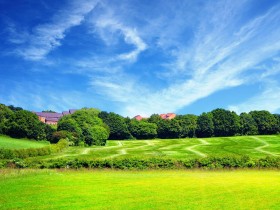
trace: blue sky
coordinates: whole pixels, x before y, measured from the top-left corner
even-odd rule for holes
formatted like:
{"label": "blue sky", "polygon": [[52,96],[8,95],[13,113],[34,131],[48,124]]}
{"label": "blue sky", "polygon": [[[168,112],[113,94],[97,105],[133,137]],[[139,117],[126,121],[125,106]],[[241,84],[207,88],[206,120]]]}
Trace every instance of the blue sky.
{"label": "blue sky", "polygon": [[280,2],[276,0],[216,0],[174,0],[170,1],[162,0],[86,0],[59,0],[0,0],[0,103],[11,104],[35,111],[50,109],[60,112],[71,108],[94,107],[107,111],[113,111],[122,115],[131,117],[140,114],[146,116],[155,113],[175,112],[180,114],[191,113],[198,114],[220,107],[240,112],[265,109],[277,114],[280,109]]}

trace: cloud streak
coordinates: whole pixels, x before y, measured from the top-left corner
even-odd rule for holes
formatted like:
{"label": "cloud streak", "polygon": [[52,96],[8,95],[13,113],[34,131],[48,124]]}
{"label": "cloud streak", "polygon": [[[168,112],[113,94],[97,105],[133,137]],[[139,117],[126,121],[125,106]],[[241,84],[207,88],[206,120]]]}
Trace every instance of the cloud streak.
{"label": "cloud streak", "polygon": [[91,20],[91,21],[95,26],[96,27],[99,34],[106,43],[107,45],[112,46],[114,43],[111,36],[118,36],[118,33],[121,33],[125,42],[129,45],[134,45],[135,49],[129,52],[120,54],[115,58],[118,60],[123,60],[133,62],[137,60],[138,55],[142,52],[147,49],[147,45],[146,44],[139,35],[136,28],[130,27],[126,25],[117,19],[117,16],[111,10],[107,11],[106,12],[106,8],[108,10],[109,9],[105,7],[105,14],[104,14],[97,18],[96,17]]}
{"label": "cloud streak", "polygon": [[[102,85],[102,83],[93,84],[105,89],[108,94],[111,90],[115,93],[114,99],[124,103],[124,107],[122,113],[132,116],[138,114],[149,115],[153,113],[176,111],[200,99],[208,96],[220,90],[233,87],[239,86],[248,82],[252,77],[244,75],[263,62],[276,56],[280,49],[280,41],[278,37],[280,33],[280,29],[277,25],[280,21],[280,9],[278,4],[266,12],[246,21],[240,25],[240,10],[246,6],[247,1],[240,1],[240,4],[232,4],[227,1],[220,1],[215,5],[211,4],[211,11],[206,11],[201,17],[201,24],[196,28],[194,28],[194,40],[192,45],[174,46],[176,50],[173,53],[174,59],[170,66],[175,69],[170,70],[168,76],[173,81],[167,88],[154,92],[150,91],[145,88],[141,91],[141,82],[137,81],[132,84],[129,82],[126,86],[135,91],[128,91],[125,98],[122,93],[118,99],[118,89],[114,86]],[[124,88],[127,80],[120,77]],[[178,73],[180,78],[178,80]]]}
{"label": "cloud streak", "polygon": [[[49,23],[41,24],[32,29],[32,33],[25,35],[25,39],[26,39],[24,43],[18,43],[18,39],[11,39],[12,42],[16,44],[20,44],[14,52],[25,59],[35,61],[44,59],[49,52],[60,46],[62,41],[66,35],[67,31],[73,27],[81,24],[87,14],[93,10],[97,3],[96,0],[90,1],[79,1],[73,2],[66,8],[62,10],[53,16]],[[15,34],[15,32],[12,33]]]}
{"label": "cloud streak", "polygon": [[269,81],[265,88],[262,92],[255,96],[251,98],[250,98],[246,101],[239,104],[231,105],[227,108],[234,111],[238,113],[244,112],[248,112],[254,110],[266,110],[274,113],[280,110],[280,87],[278,83],[274,81]]}

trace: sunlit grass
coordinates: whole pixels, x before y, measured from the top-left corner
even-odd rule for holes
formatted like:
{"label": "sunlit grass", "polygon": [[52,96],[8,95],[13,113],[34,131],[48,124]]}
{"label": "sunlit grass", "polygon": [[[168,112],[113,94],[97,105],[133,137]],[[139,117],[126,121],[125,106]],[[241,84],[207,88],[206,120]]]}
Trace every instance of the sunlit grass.
{"label": "sunlit grass", "polygon": [[0,148],[11,149],[17,149],[34,148],[38,148],[43,147],[49,144],[49,142],[45,141],[39,141],[24,139],[17,139],[6,136],[0,135]]}
{"label": "sunlit grass", "polygon": [[5,170],[0,172],[0,209],[279,209],[280,203],[280,171],[252,171],[248,170],[228,171],[114,171],[110,170],[74,171],[35,170],[11,171]]}
{"label": "sunlit grass", "polygon": [[[190,159],[210,156],[237,155],[248,155],[254,158],[259,158],[269,156],[280,156],[280,136],[270,135],[272,136],[256,136],[220,137],[209,138],[201,139],[197,138],[175,139],[164,140],[160,139],[152,140],[134,140],[116,141],[110,140],[105,147],[99,146],[95,146],[86,148],[80,147],[70,147],[62,153],[44,157],[39,157],[43,159],[46,158],[74,157],[73,158],[79,157],[98,158],[104,158],[104,159],[120,157],[163,157],[181,159]],[[260,139],[258,141],[254,138]],[[257,148],[261,147],[261,149]]]}

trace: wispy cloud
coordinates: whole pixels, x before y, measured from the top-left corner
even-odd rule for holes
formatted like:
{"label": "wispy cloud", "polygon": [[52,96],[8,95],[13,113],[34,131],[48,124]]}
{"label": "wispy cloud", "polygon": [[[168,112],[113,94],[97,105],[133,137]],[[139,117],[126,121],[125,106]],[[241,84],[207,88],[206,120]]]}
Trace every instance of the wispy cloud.
{"label": "wispy cloud", "polygon": [[12,34],[13,34],[10,40],[12,42],[15,44],[19,44],[14,53],[22,57],[27,60],[40,60],[44,58],[51,51],[57,47],[61,45],[61,41],[63,40],[65,36],[67,31],[73,27],[81,24],[87,14],[92,11],[97,3],[97,0],[92,0],[90,1],[73,1],[68,7],[61,10],[61,11],[54,15],[52,19],[47,23],[39,25],[32,29],[32,33],[27,34],[25,33],[25,39],[22,39],[22,43],[20,42],[21,38],[20,32],[16,32],[13,28]]}
{"label": "wispy cloud", "polygon": [[[86,34],[81,34],[76,31],[73,37],[82,37],[83,46],[89,43],[84,49],[80,49],[76,54],[67,53],[67,57],[62,57],[59,64],[54,62],[55,67],[66,74],[83,74],[89,81],[89,89],[94,97],[101,97],[105,102],[109,101],[121,108],[115,111],[124,115],[132,116],[138,114],[147,116],[154,113],[177,111],[199,100],[224,89],[240,86],[249,83],[262,83],[279,74],[280,26],[280,4],[275,2],[274,6],[254,11],[251,0],[241,0],[234,3],[230,0],[204,1],[173,1],[169,4],[165,1],[152,1],[147,5],[138,1],[123,1],[113,2],[108,0],[92,1],[80,1],[73,2],[44,23],[24,32],[19,35],[15,35],[18,30],[16,26],[10,23],[9,30],[12,35],[9,40],[16,46],[15,53],[28,60],[39,61],[42,67],[42,60],[53,50],[63,44],[65,37],[71,28],[84,24],[83,30],[88,30]],[[278,84],[267,86],[260,97],[256,97],[233,107],[237,110],[240,105],[240,110],[253,101],[261,100],[265,93],[271,93],[271,100],[275,100],[276,94],[272,94],[273,89],[278,90]],[[76,101],[71,99],[65,96],[64,106],[74,106]],[[46,101],[42,98],[36,98],[37,108]],[[265,103],[270,111],[277,109]],[[58,101],[55,94],[51,100]],[[10,100],[17,102],[15,97]],[[83,98],[76,94],[76,98]]]}
{"label": "wispy cloud", "polygon": [[[142,83],[138,81],[132,84],[122,77],[117,78],[122,81],[122,87],[129,87],[131,91],[127,91],[124,98],[122,94],[118,94],[118,90],[123,93],[123,88],[117,88],[113,85],[99,83],[98,85],[107,91],[104,92],[116,94],[114,100],[125,101],[122,112],[131,116],[137,114],[149,115],[153,113],[175,111],[211,94],[220,90],[241,85],[249,81],[252,77],[248,76],[244,77],[244,74],[263,62],[276,56],[280,48],[280,41],[279,39],[280,29],[277,25],[280,21],[280,6],[277,5],[266,12],[250,20],[240,22],[240,14],[246,5],[246,1],[241,1],[237,4],[232,4],[228,1],[220,1],[216,4],[211,4],[211,10],[203,14],[200,25],[194,29],[194,40],[192,45],[175,46],[175,52],[173,49],[174,61],[170,66],[175,69],[168,76],[174,79],[172,83],[167,88],[154,92],[149,92],[146,87],[142,92],[141,87]],[[272,70],[268,70],[267,74],[271,74]],[[178,81],[178,71],[181,77]]]}
{"label": "wispy cloud", "polygon": [[254,110],[267,110],[273,113],[274,113],[280,110],[280,85],[275,81],[268,81],[265,88],[262,92],[251,98],[250,98],[246,101],[239,104],[231,105],[227,108],[234,111],[238,113],[244,112],[248,112]]}
{"label": "wispy cloud", "polygon": [[91,23],[94,24],[95,28],[94,30],[98,32],[101,37],[106,43],[108,46],[112,46],[117,41],[111,37],[114,36],[119,37],[119,33],[122,35],[123,39],[126,43],[130,45],[134,45],[135,49],[129,52],[117,55],[116,59],[123,60],[131,61],[132,62],[136,61],[137,58],[140,53],[147,49],[147,45],[142,39],[138,33],[136,28],[127,25],[120,20],[118,20],[118,16],[115,13],[110,7],[109,9],[107,4],[104,4],[104,14],[103,14],[98,17],[96,17],[92,18]]}

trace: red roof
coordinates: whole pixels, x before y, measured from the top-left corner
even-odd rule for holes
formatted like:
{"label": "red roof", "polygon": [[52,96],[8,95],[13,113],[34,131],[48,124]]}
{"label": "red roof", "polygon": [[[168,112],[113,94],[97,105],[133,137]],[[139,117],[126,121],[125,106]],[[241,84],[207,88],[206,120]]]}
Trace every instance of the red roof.
{"label": "red roof", "polygon": [[175,113],[169,113],[165,114],[160,114],[160,117],[163,119],[173,119],[177,116],[176,115]]}
{"label": "red roof", "polygon": [[142,120],[144,118],[140,115],[138,115],[133,118],[137,120]]}

